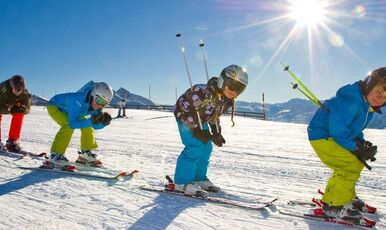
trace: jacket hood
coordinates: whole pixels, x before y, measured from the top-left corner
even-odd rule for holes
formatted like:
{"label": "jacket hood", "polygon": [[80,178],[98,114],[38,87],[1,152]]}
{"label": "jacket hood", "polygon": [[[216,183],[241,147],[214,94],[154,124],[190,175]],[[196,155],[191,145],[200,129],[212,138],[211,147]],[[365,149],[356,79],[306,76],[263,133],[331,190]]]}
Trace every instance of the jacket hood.
{"label": "jacket hood", "polygon": [[360,81],[342,87],[337,91],[336,96],[347,97],[355,98],[355,99],[360,101],[362,102],[366,102],[363,94],[360,87]]}
{"label": "jacket hood", "polygon": [[[347,85],[342,87],[338,90],[336,94],[337,96],[354,98],[363,104],[364,103],[368,104],[370,106],[365,97],[363,92],[362,81],[358,81],[353,84]],[[376,107],[374,108],[373,108],[375,112],[380,113],[382,113],[380,109],[380,107]]]}

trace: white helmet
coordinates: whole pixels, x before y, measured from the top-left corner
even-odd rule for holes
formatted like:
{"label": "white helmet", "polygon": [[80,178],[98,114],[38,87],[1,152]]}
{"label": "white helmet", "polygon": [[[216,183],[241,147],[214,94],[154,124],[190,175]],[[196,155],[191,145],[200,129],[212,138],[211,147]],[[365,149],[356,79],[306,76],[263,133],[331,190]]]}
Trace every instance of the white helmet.
{"label": "white helmet", "polygon": [[232,65],[228,66],[222,70],[218,80],[218,87],[222,90],[226,89],[224,88],[226,87],[232,91],[237,92],[238,95],[241,94],[246,87],[248,83],[248,76],[246,72],[240,66],[236,65]]}
{"label": "white helmet", "polygon": [[99,82],[94,84],[94,88],[92,89],[91,96],[93,96],[93,97],[97,104],[104,105],[109,103],[112,99],[113,95],[113,91],[112,89],[107,83],[103,82]]}

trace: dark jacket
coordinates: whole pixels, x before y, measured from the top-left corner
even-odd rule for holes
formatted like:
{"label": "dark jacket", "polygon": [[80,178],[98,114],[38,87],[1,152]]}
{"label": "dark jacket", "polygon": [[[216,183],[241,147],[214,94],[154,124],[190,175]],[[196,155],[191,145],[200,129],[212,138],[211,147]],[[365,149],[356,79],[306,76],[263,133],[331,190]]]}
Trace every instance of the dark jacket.
{"label": "dark jacket", "polygon": [[199,111],[200,117],[202,124],[208,124],[212,125],[219,124],[219,118],[221,114],[228,110],[229,107],[233,105],[233,101],[226,98],[221,92],[217,86],[217,82],[218,78],[214,77],[209,80],[208,84],[198,84],[193,86],[193,91],[189,88],[184,94],[180,96],[176,103],[174,114],[176,119],[187,124],[190,128],[194,128],[199,127],[197,116],[197,111]]}
{"label": "dark jacket", "polygon": [[19,106],[24,106],[26,109],[25,114],[29,113],[30,109],[30,94],[28,90],[26,89],[25,88],[19,96],[14,95],[8,79],[8,80],[4,81],[0,84],[0,114],[10,114],[10,108],[15,105],[19,104]]}

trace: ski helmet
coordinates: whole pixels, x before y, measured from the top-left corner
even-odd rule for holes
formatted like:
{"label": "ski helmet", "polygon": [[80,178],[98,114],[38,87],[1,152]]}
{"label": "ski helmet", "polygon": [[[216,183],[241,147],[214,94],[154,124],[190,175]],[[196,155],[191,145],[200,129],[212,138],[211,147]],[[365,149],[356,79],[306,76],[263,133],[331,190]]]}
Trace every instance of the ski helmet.
{"label": "ski helmet", "polygon": [[10,80],[10,85],[11,83],[12,87],[14,87],[16,91],[21,91],[25,89],[25,81],[23,77],[24,76],[18,75],[14,75]]}
{"label": "ski helmet", "polygon": [[232,91],[236,92],[238,95],[242,93],[246,87],[248,83],[248,76],[246,72],[240,66],[232,64],[232,65],[225,67],[222,71],[219,77],[218,82],[218,87],[223,91],[226,87]]}
{"label": "ski helmet", "polygon": [[385,91],[386,89],[386,67],[383,67],[376,69],[369,73],[367,77],[364,79],[364,83],[363,92],[366,97],[374,87],[378,85],[382,85]]}
{"label": "ski helmet", "polygon": [[99,82],[94,84],[94,87],[91,92],[91,97],[92,95],[94,99],[97,104],[101,105],[105,105],[109,103],[112,99],[113,95],[113,91],[112,89],[107,83],[103,82]]}

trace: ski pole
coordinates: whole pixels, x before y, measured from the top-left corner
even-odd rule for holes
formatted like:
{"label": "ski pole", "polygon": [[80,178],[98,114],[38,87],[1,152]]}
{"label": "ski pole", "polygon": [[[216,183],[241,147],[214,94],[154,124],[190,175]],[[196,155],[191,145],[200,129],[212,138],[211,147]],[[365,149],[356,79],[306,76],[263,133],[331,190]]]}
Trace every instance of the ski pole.
{"label": "ski pole", "polygon": [[[293,74],[288,65],[284,65],[285,64],[281,63],[282,64],[284,68],[284,71],[287,71],[295,80],[298,84],[290,83],[293,85],[293,89],[297,89],[304,95],[312,102],[318,107],[320,107],[327,112],[329,112],[328,108],[305,86],[295,74]],[[373,169],[368,165],[366,161],[360,158],[356,155],[353,153],[357,158],[360,162],[362,162],[367,169],[369,170]],[[374,157],[370,160],[372,161],[375,161],[376,159]],[[360,140],[357,136],[355,139],[356,141]],[[299,88],[298,85],[299,84],[303,89]]]}
{"label": "ski pole", "polygon": [[303,95],[307,97],[310,101],[318,107],[320,107],[320,104],[317,102],[303,90],[298,87],[298,84],[292,83],[291,81],[291,83],[293,87],[291,88],[299,90]]}
{"label": "ski pole", "polygon": [[[201,49],[204,65],[207,79],[207,81],[209,81],[209,77],[207,65],[204,49],[204,45],[205,45],[203,41],[204,40],[200,40],[200,42],[199,46]],[[219,126],[217,120],[215,123],[217,133],[219,133]]]}
{"label": "ski pole", "polygon": [[[320,101],[319,100],[303,83],[289,68],[289,65],[284,65],[283,63],[279,63],[284,67],[284,71],[287,71],[288,73],[298,84],[291,83],[293,87],[291,88],[299,90],[304,96],[305,96],[313,103],[318,107],[322,107],[324,110],[328,111],[327,107]],[[300,86],[301,88],[299,88],[299,84]],[[304,89],[301,89],[302,87]]]}
{"label": "ski pole", "polygon": [[[180,48],[183,56],[186,69],[187,75],[189,80],[190,86],[192,92],[193,94],[193,85],[192,83],[190,74],[188,66],[187,59],[185,52],[185,48],[184,48],[182,35],[181,33],[177,33],[176,36],[178,38],[180,38]],[[199,112],[198,110],[196,111],[199,124],[201,131],[203,128]]]}
{"label": "ski pole", "polygon": [[204,52],[204,44],[203,40],[200,40],[200,42],[199,47],[201,48],[203,60],[205,68],[206,73],[207,81],[209,81],[209,76],[207,67],[206,58]]}

